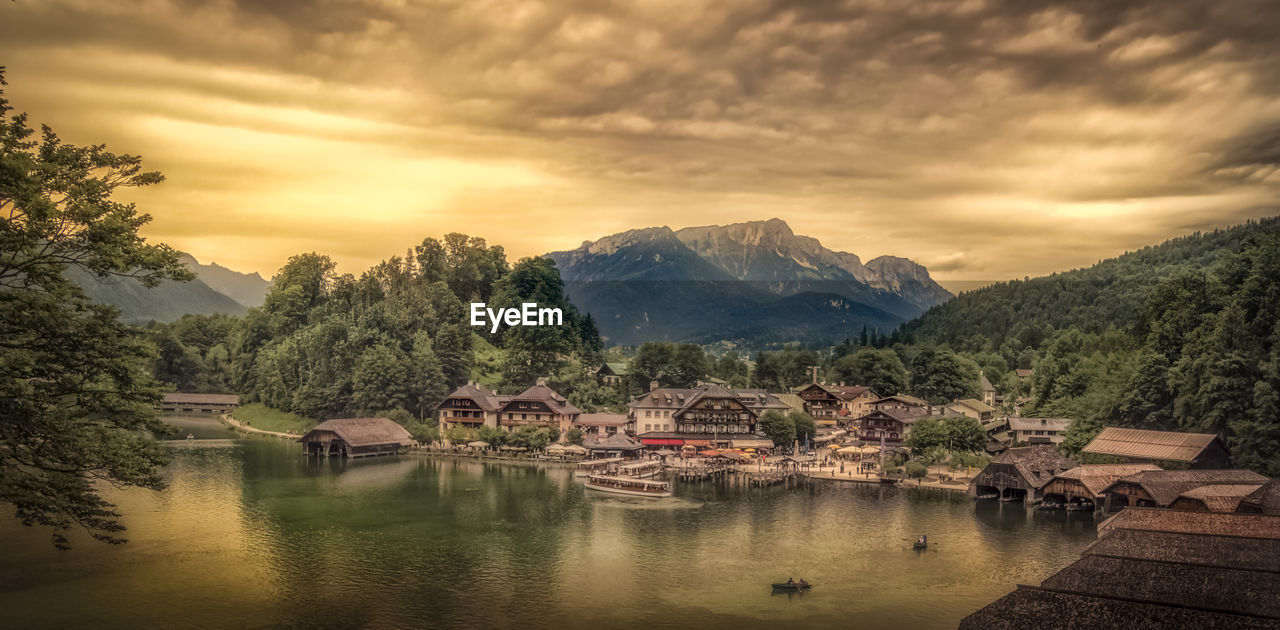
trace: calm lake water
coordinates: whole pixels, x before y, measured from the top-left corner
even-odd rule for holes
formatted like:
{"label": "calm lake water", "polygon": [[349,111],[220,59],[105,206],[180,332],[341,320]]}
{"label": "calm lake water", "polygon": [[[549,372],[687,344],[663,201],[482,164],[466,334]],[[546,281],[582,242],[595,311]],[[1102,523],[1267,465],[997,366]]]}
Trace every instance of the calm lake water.
{"label": "calm lake water", "polygon": [[[236,439],[210,419],[171,419],[201,439],[177,442],[166,492],[110,492],[124,514],[129,544],[109,547],[77,536],[72,552],[53,551],[46,532],[22,527],[6,516],[0,523],[0,606],[7,628],[491,627],[504,628],[731,628],[779,627],[954,628],[961,618],[1023,583],[1035,584],[1073,561],[1096,534],[1092,516],[1032,511],[948,494],[821,481],[802,488],[747,489],[709,483],[676,485],[675,500],[620,499],[585,490],[567,468],[509,465],[413,456],[356,462],[306,460],[297,444],[267,439]],[[816,586],[805,595],[772,595],[769,582],[803,577]],[[911,549],[912,538],[928,532],[933,548],[919,553]]]}

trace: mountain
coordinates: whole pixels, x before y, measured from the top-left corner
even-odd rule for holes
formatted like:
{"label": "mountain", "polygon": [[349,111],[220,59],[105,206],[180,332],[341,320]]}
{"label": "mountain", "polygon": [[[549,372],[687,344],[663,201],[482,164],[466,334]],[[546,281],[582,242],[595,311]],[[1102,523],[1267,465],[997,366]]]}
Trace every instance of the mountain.
{"label": "mountain", "polygon": [[632,230],[585,242],[576,249],[546,254],[557,264],[571,299],[581,309],[592,314],[606,339],[613,344],[633,344],[648,340],[668,340],[707,343],[722,340],[743,340],[761,343],[797,341],[825,343],[858,334],[863,326],[885,332],[951,295],[930,279],[925,269],[904,259],[878,258],[864,265],[856,255],[827,249],[814,238],[794,234],[786,223],[776,219],[723,226],[690,227],[675,232],[666,226]]}
{"label": "mountain", "polygon": [[221,314],[243,315],[248,307],[262,305],[269,284],[256,273],[246,274],[233,271],[216,264],[204,265],[188,254],[180,252],[180,259],[186,267],[197,274],[197,278],[187,283],[165,281],[153,289],[148,289],[135,279],[116,277],[99,278],[74,266],[65,272],[68,278],[80,285],[91,300],[119,308],[123,320],[130,323],[145,323],[152,320],[164,322],[174,321],[185,314]]}
{"label": "mountain", "polygon": [[216,263],[202,264],[188,253],[181,253],[180,258],[185,266],[196,273],[201,281],[216,291],[230,297],[245,307],[255,307],[263,304],[270,282],[264,279],[257,273],[242,273],[231,270]]}

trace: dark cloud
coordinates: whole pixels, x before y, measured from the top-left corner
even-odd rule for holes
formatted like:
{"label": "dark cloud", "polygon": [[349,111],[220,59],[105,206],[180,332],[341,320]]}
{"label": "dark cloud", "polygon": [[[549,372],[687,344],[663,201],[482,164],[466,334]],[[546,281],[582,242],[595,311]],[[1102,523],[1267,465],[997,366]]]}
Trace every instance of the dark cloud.
{"label": "dark cloud", "polygon": [[[96,116],[144,116],[128,133],[163,156],[170,149],[145,133],[158,125],[227,127],[278,147],[308,140],[374,152],[383,161],[443,159],[469,163],[517,163],[557,189],[522,197],[521,204],[546,217],[546,233],[516,233],[508,248],[522,253],[575,244],[596,229],[778,217],[825,230],[824,242],[869,256],[884,253],[907,255],[953,273],[1019,276],[1104,257],[1103,247],[1130,247],[1171,236],[1176,226],[1257,217],[1275,197],[1280,78],[1280,2],[1252,0],[1233,2],[947,0],[943,1],[653,0],[630,2],[495,0],[400,2],[389,0],[256,0],[112,2],[64,0],[0,6],[0,59],[46,85],[28,88],[33,102],[70,114],[68,97],[90,92],[105,103]],[[461,216],[457,203],[511,205],[504,193],[453,191],[422,221]],[[304,177],[264,153],[252,189]],[[223,164],[203,182],[250,181],[252,166]],[[556,220],[564,211],[610,207],[584,224]],[[198,154],[169,158],[180,169],[198,169]],[[1082,251],[1053,251],[1053,242],[1078,244]],[[384,243],[371,239],[368,257],[382,256]]]}

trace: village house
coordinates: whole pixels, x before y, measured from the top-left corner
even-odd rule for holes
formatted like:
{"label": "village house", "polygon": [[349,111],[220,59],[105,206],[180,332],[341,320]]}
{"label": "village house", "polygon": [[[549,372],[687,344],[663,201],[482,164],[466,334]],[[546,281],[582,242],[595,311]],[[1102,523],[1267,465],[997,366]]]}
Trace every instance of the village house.
{"label": "village house", "polygon": [[317,425],[300,439],[307,454],[317,456],[336,456],[350,458],[357,458],[384,455],[393,455],[415,444],[413,438],[402,426],[387,418],[356,418],[328,420]]}
{"label": "village house", "polygon": [[629,426],[645,446],[664,447],[691,445],[695,447],[732,446],[736,448],[767,448],[773,446],[770,441],[755,434],[759,417],[769,411],[788,412],[788,406],[762,389],[732,389],[714,384],[702,384],[694,388],[661,388],[655,380],[649,392],[638,397],[629,404]]}
{"label": "village house", "polygon": [[1112,511],[1111,506],[1105,505],[1106,491],[1117,479],[1145,471],[1160,470],[1156,465],[1147,463],[1133,464],[1101,464],[1081,465],[1058,474],[1044,487],[1043,494],[1044,500],[1063,504],[1069,509],[1076,507],[1092,510],[1101,509]]}
{"label": "village house", "polygon": [[1034,370],[1027,368],[1019,368],[1014,370],[1016,377],[1022,382],[1029,382],[1034,374]]}
{"label": "village house", "polygon": [[843,402],[829,386],[814,382],[798,390],[795,394],[804,402],[804,410],[821,426],[835,426],[843,406]]}
{"label": "village house", "polygon": [[869,387],[863,386],[847,386],[842,382],[833,389],[835,394],[840,399],[842,408],[840,415],[844,417],[859,417],[870,411],[870,403],[882,397]]}
{"label": "village house", "polygon": [[603,412],[599,413],[581,413],[573,422],[573,426],[580,428],[585,436],[600,437],[606,437],[625,432],[628,422],[628,416],[624,414]]}
{"label": "village house", "polygon": [[627,367],[625,363],[613,362],[615,363],[604,363],[596,369],[594,375],[599,385],[607,387],[621,387],[623,380],[628,373]]}
{"label": "village house", "polygon": [[976,399],[961,399],[947,405],[946,408],[952,411],[978,420],[984,422],[991,420],[997,411],[996,408]]}
{"label": "village house", "polygon": [[158,407],[162,412],[171,413],[207,414],[220,413],[228,413],[234,410],[239,404],[238,396],[233,394],[169,393],[164,395]]}
{"label": "village house", "polygon": [[913,424],[923,419],[929,418],[937,420],[962,416],[943,407],[934,407],[926,401],[912,396],[898,394],[892,396],[882,397],[867,403],[869,410],[862,416],[842,421],[845,428],[865,441],[882,442],[887,445],[898,445],[908,438]]}
{"label": "village house", "polygon": [[1061,443],[1071,420],[1066,418],[1036,418],[1010,417],[1008,420],[1009,430],[1015,444],[1051,444],[1056,445]]}
{"label": "village house", "polygon": [[997,407],[997,401],[996,390],[981,369],[979,375],[979,380],[982,402],[991,407]]}
{"label": "village house", "polygon": [[1004,501],[1021,500],[1035,502],[1043,499],[1043,489],[1056,475],[1076,467],[1076,462],[1062,455],[1055,447],[1044,445],[1010,448],[993,459],[970,483],[970,493],[979,498],[999,499]]}
{"label": "village house", "polygon": [[442,429],[446,430],[458,427],[473,429],[483,426],[497,429],[499,410],[513,398],[508,395],[500,395],[470,380],[467,384],[454,390],[441,402],[435,408]]}
{"label": "village house", "polygon": [[1154,470],[1140,472],[1120,478],[1104,490],[1110,501],[1109,509],[1114,510],[1126,507],[1169,507],[1183,494],[1204,486],[1234,485],[1249,488],[1249,492],[1267,481],[1266,477],[1248,470]]}
{"label": "village house", "polygon": [[524,426],[534,426],[552,430],[556,441],[563,441],[574,420],[582,413],[558,393],[547,386],[545,378],[539,378],[536,384],[510,399],[498,411],[498,427],[513,431]]}
{"label": "village house", "polygon": [[1219,436],[1211,434],[1201,434],[1108,427],[1102,430],[1081,452],[1087,461],[1152,462],[1166,468],[1222,469],[1229,467],[1229,453],[1225,444]]}

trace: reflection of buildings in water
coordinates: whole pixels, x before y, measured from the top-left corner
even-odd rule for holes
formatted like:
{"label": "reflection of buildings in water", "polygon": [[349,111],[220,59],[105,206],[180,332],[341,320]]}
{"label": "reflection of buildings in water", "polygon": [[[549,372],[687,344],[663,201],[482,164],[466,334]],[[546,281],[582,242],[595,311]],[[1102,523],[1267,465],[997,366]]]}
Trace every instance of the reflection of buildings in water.
{"label": "reflection of buildings in water", "polygon": [[402,481],[413,471],[419,468],[421,464],[419,458],[400,456],[392,459],[344,460],[332,460],[333,467],[337,469],[331,477],[330,487],[336,492],[344,494],[388,487]]}

